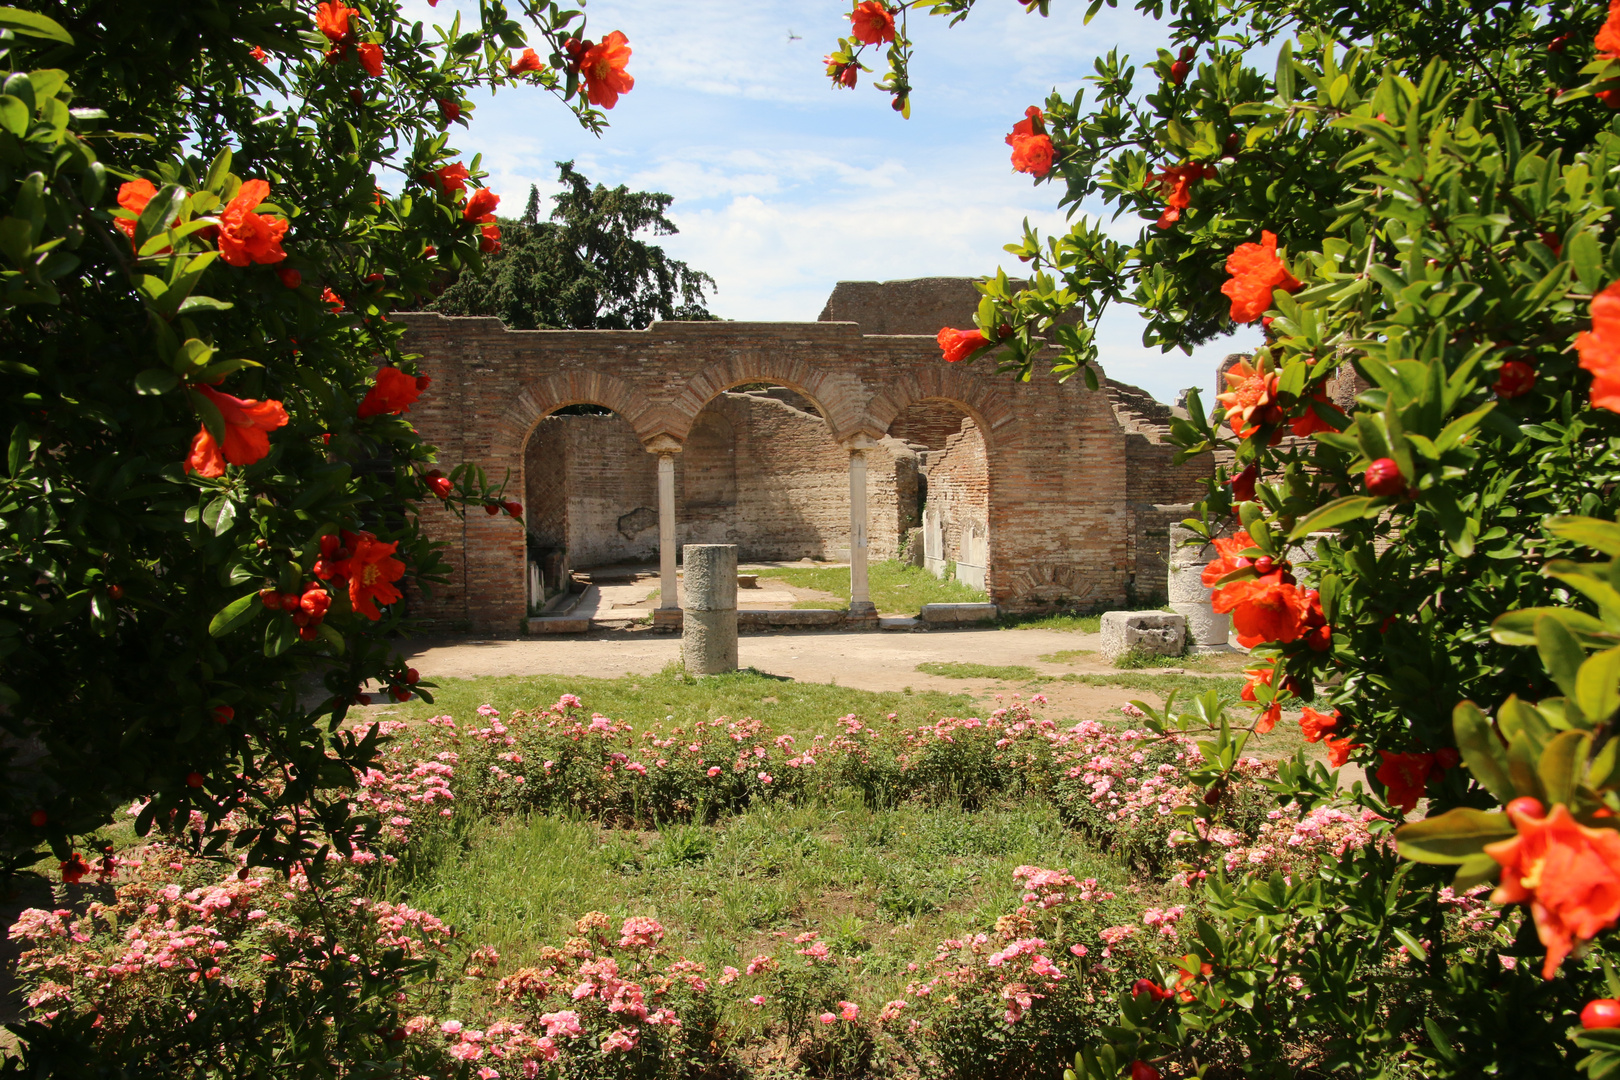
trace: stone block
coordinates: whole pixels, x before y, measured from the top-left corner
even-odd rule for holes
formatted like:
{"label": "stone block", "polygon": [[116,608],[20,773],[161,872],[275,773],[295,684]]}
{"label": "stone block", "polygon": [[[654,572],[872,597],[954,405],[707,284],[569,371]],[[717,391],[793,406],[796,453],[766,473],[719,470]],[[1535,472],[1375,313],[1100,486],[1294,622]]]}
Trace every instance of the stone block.
{"label": "stone block", "polygon": [[1101,638],[1100,651],[1105,659],[1112,660],[1133,651],[1162,656],[1182,656],[1186,642],[1186,621],[1182,615],[1160,612],[1138,612],[1114,611],[1105,613],[1101,619]]}
{"label": "stone block", "polygon": [[683,547],[683,608],[688,611],[710,611],[735,610],[737,606],[738,577],[737,570],[737,546],[726,544],[688,544]]}
{"label": "stone block", "polygon": [[879,629],[886,631],[910,631],[918,629],[921,624],[921,620],[914,617],[879,617]]}
{"label": "stone block", "polygon": [[712,674],[733,671],[738,669],[738,612],[734,609],[723,611],[700,611],[687,609],[683,612],[682,627],[682,649],[684,666],[689,674]]}
{"label": "stone block", "polygon": [[919,617],[923,623],[933,625],[942,625],[977,622],[996,619],[998,615],[997,605],[990,603],[959,603],[949,604],[937,603],[923,605]]}
{"label": "stone block", "polygon": [[845,620],[845,612],[841,609],[753,609],[738,612],[738,623],[740,627],[753,630],[788,628],[840,628]]}
{"label": "stone block", "polygon": [[684,566],[682,642],[683,660],[687,671],[694,674],[709,674],[736,670],[738,665],[737,549],[735,545],[692,544],[684,546],[682,553]]}
{"label": "stone block", "polygon": [[920,568],[924,565],[924,551],[923,528],[915,527],[908,530],[906,534],[905,555],[906,564]]}

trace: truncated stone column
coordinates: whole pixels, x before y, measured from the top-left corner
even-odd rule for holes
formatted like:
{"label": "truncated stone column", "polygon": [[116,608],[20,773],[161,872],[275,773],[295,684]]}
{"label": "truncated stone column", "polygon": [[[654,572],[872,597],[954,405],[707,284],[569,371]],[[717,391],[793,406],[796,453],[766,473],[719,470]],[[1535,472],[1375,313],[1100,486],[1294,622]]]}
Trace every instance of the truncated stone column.
{"label": "truncated stone column", "polygon": [[851,598],[848,611],[848,618],[855,621],[869,621],[877,618],[877,611],[869,596],[868,561],[867,463],[866,451],[876,446],[876,441],[862,434],[845,443],[850,451],[850,538]]}
{"label": "truncated stone column", "polygon": [[1192,654],[1227,651],[1231,616],[1213,612],[1211,590],[1202,585],[1201,574],[1206,564],[1218,556],[1213,545],[1190,543],[1199,539],[1198,534],[1180,525],[1170,525],[1167,590],[1170,609],[1185,618],[1188,652]]}
{"label": "truncated stone column", "polygon": [[674,628],[681,625],[681,609],[678,589],[674,473],[674,454],[680,451],[681,445],[669,436],[659,436],[647,444],[647,449],[658,456],[657,476],[658,480],[660,573],[660,603],[653,615],[654,627]]}
{"label": "truncated stone column", "polygon": [[685,604],[682,614],[682,635],[683,659],[687,672],[695,674],[710,674],[736,670],[738,666],[737,578],[738,550],[736,545],[687,545],[682,549],[685,572]]}

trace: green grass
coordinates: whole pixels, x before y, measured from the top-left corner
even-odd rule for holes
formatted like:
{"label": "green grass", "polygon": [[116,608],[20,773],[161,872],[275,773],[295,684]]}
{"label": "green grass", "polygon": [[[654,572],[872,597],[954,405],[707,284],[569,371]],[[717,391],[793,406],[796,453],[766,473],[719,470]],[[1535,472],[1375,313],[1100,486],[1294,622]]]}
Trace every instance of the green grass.
{"label": "green grass", "polygon": [[1033,669],[1024,665],[990,665],[967,662],[947,662],[929,661],[917,665],[916,671],[949,678],[968,679],[1033,680],[1043,677]]}
{"label": "green grass", "polygon": [[[852,795],[834,806],[765,805],[707,828],[673,825],[658,831],[607,831],[590,822],[544,817],[472,822],[418,878],[388,881],[388,888],[464,930],[472,942],[520,959],[571,936],[576,917],[597,909],[616,921],[631,914],[655,916],[667,929],[666,946],[717,971],[725,964],[742,967],[751,956],[784,948],[782,934],[817,929],[838,951],[864,956],[854,998],[864,1009],[898,997],[912,975],[905,965],[933,957],[938,941],[982,931],[1020,902],[1012,870],[1023,863],[1063,867],[1126,895],[1127,871],[1063,825],[1052,805],[1038,800],[1018,801],[974,812],[909,804],[890,810],[872,810]],[[727,1019],[748,1027],[748,1016]]]}
{"label": "green grass", "polygon": [[[916,614],[926,603],[981,603],[987,601],[987,595],[958,581],[939,579],[926,570],[893,560],[885,560],[868,564],[869,597],[880,612],[886,614]],[[793,567],[760,569],[760,582],[775,581],[801,588],[808,588],[833,594],[846,606],[850,596],[850,573],[848,567]],[[796,602],[795,608],[826,607],[825,601]]]}
{"label": "green grass", "polygon": [[1067,664],[1097,656],[1096,650],[1070,649],[1041,655],[1036,658],[1042,662],[1054,664]]}
{"label": "green grass", "polygon": [[672,665],[656,675],[602,678],[544,675],[439,680],[432,705],[416,700],[384,709],[395,719],[414,720],[448,713],[461,721],[475,716],[478,705],[489,703],[503,712],[548,707],[563,693],[577,693],[589,710],[640,725],[673,717],[675,723],[684,725],[721,716],[753,716],[780,731],[798,736],[832,732],[837,718],[852,712],[868,720],[894,712],[903,723],[920,724],[940,715],[968,715],[973,706],[969,696],[936,692],[871,692],[817,683],[802,683],[750,669],[696,679]]}
{"label": "green grass", "polygon": [[1079,614],[1071,612],[1056,612],[1043,614],[1009,614],[1001,616],[996,622],[1001,629],[1046,629],[1085,633],[1096,633],[1100,631],[1101,614]]}
{"label": "green grass", "polygon": [[1173,691],[1182,701],[1193,695],[1213,690],[1218,691],[1222,699],[1229,703],[1237,701],[1246,679],[1191,675],[1119,673],[1089,674],[1072,673],[1057,677],[1054,681],[1087,685],[1115,687],[1151,693],[1163,698]]}

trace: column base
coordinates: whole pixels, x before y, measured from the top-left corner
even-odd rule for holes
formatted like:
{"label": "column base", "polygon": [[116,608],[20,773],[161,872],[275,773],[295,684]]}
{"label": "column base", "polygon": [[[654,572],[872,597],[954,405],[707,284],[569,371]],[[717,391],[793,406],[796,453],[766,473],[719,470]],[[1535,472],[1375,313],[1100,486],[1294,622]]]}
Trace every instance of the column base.
{"label": "column base", "polygon": [[683,610],[679,608],[656,608],[652,614],[652,624],[655,629],[668,630],[680,630],[683,625]]}
{"label": "column base", "polygon": [[863,627],[876,626],[879,618],[875,605],[868,601],[851,603],[846,611],[845,621],[847,625]]}

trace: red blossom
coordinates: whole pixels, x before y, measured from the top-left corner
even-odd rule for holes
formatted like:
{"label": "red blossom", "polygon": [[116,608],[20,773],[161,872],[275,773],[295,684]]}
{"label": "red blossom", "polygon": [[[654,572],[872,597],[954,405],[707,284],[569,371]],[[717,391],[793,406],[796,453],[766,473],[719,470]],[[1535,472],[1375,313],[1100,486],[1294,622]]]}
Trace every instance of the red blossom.
{"label": "red blossom", "polygon": [[599,43],[586,49],[579,59],[579,67],[586,84],[587,98],[591,104],[611,110],[617,103],[619,96],[633,89],[634,79],[625,69],[632,53],[625,35],[620,31],[613,31]]}
{"label": "red blossom", "polygon": [[528,72],[537,72],[543,70],[545,66],[533,48],[526,48],[517,60],[509,66],[509,74],[514,76]]}
{"label": "red blossom", "polygon": [[1375,775],[1379,781],[1385,785],[1387,800],[1404,813],[1410,813],[1424,794],[1427,781],[1436,766],[1435,754],[1428,752],[1415,752],[1397,753],[1380,749],[1381,764]]}
{"label": "red blossom", "polygon": [[1260,243],[1246,243],[1239,246],[1226,261],[1226,269],[1231,278],[1221,289],[1231,300],[1230,316],[1235,323],[1250,323],[1259,319],[1273,306],[1273,293],[1279,289],[1292,293],[1303,286],[1290,272],[1277,254],[1277,236],[1268,230],[1263,230]]}
{"label": "red blossom", "polygon": [[1049,173],[1053,164],[1055,151],[1051,138],[1044,132],[1044,114],[1037,106],[1031,106],[1026,109],[1025,119],[1016,123],[1012,131],[1004,140],[1012,149],[1011,160],[1015,171],[1043,177]]}
{"label": "red blossom", "polygon": [[353,554],[343,563],[342,574],[348,581],[351,603],[355,611],[374,621],[382,618],[376,603],[389,604],[402,598],[403,594],[393,584],[405,574],[405,564],[393,557],[398,544],[380,542],[369,532],[354,534],[349,546]]}
{"label": "red blossom", "polygon": [[421,392],[415,378],[391,366],[385,366],[378,369],[373,386],[369,388],[357,411],[359,418],[364,419],[379,415],[398,415],[409,411]]}
{"label": "red blossom", "polygon": [[943,356],[946,361],[952,363],[958,362],[989,343],[984,334],[977,330],[964,330],[945,327],[940,330],[936,339],[943,352]]}
{"label": "red blossom", "polygon": [[333,43],[343,43],[351,37],[350,17],[358,13],[356,9],[349,8],[338,0],[325,0],[317,6],[316,21],[318,29]]}
{"label": "red blossom", "polygon": [[384,63],[384,54],[380,45],[368,42],[360,44],[357,51],[360,63],[369,76],[378,77],[382,75]]}
{"label": "red blossom", "polygon": [[1589,828],[1576,822],[1565,804],[1555,804],[1544,818],[1533,800],[1515,800],[1506,810],[1518,834],[1514,838],[1487,845],[1484,851],[1502,866],[1501,883],[1491,898],[1497,904],[1529,903],[1540,941],[1548,949],[1542,975],[1550,980],[1566,957],[1620,919],[1620,834],[1610,828]]}
{"label": "red blossom", "polygon": [[1590,307],[1591,329],[1576,336],[1574,344],[1580,358],[1578,366],[1594,375],[1590,396],[1591,405],[1620,413],[1620,280],[1609,285],[1592,300]]}
{"label": "red blossom", "polygon": [[500,196],[488,188],[477,188],[470,196],[464,208],[464,220],[479,222],[491,220],[500,200]]}
{"label": "red blossom", "polygon": [[201,425],[192,442],[185,470],[210,479],[224,475],[225,464],[250,465],[260,460],[269,453],[269,432],[287,424],[288,416],[280,401],[242,399],[218,392],[207,386],[195,386],[195,390],[216,406],[224,422],[224,443],[222,448],[205,425]]}
{"label": "red blossom", "polygon": [[219,246],[221,258],[231,266],[244,267],[252,263],[273,264],[288,258],[280,244],[290,225],[286,219],[255,213],[256,207],[268,199],[270,187],[264,180],[250,180],[245,182],[220,215]]}
{"label": "red blossom", "polygon": [[1519,397],[1529,392],[1534,386],[1537,378],[1535,368],[1528,363],[1518,360],[1506,360],[1501,366],[1493,389],[1497,397],[1505,400]]}
{"label": "red blossom", "polygon": [[872,45],[885,44],[895,40],[896,30],[894,15],[881,0],[865,0],[857,5],[846,17],[850,19],[852,35],[863,44]]}

